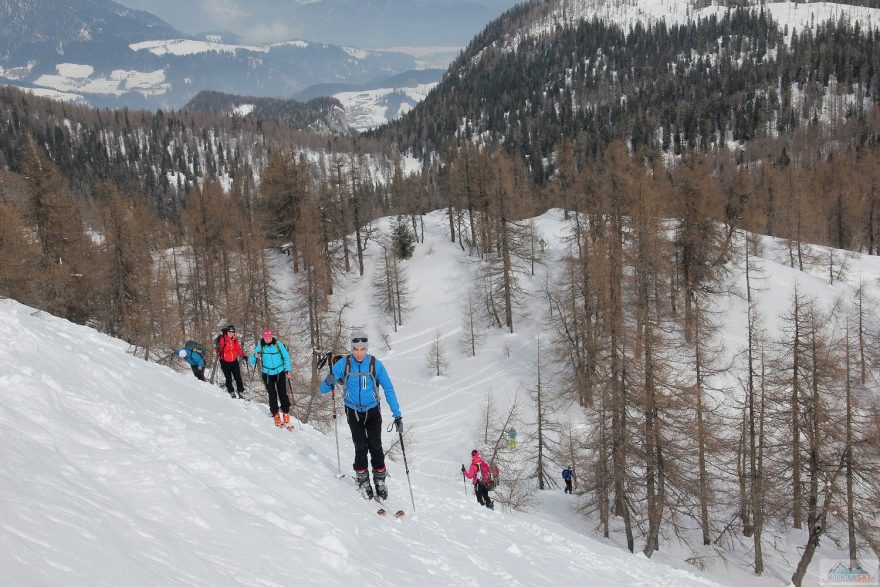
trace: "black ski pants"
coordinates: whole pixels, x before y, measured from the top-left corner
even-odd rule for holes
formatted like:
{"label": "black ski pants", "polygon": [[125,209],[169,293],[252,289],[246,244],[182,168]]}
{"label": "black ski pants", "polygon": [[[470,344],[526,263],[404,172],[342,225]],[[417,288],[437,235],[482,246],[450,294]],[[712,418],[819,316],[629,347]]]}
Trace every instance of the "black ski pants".
{"label": "black ski pants", "polygon": [[202,381],[205,381],[204,373],[205,369],[204,367],[199,367],[191,364],[192,371],[196,378]]}
{"label": "black ski pants", "polygon": [[262,372],[261,377],[268,393],[269,399],[270,411],[273,416],[277,414],[279,410],[279,399],[280,401],[280,409],[284,414],[288,414],[291,406],[286,388],[286,373],[282,371],[281,373],[270,375]]}
{"label": "black ski pants", "polygon": [[356,471],[366,470],[368,465],[367,460],[367,451],[370,455],[370,463],[374,470],[384,470],[385,466],[384,455],[381,438],[382,417],[378,406],[371,408],[365,412],[359,412],[346,406],[347,420],[350,428],[355,449],[355,456],[353,467]]}
{"label": "black ski pants", "polygon": [[238,394],[241,396],[244,390],[244,386],[242,380],[239,361],[237,360],[231,362],[223,361],[221,359],[221,368],[225,377],[225,385],[230,396],[235,397],[232,382],[233,378],[234,378]]}
{"label": "black ski pants", "polygon": [[565,488],[564,493],[571,494],[572,492],[572,480],[570,477],[569,479],[565,479]]}
{"label": "black ski pants", "polygon": [[492,502],[489,497],[489,492],[485,485],[478,481],[474,487],[477,500],[479,504],[488,507],[492,507]]}

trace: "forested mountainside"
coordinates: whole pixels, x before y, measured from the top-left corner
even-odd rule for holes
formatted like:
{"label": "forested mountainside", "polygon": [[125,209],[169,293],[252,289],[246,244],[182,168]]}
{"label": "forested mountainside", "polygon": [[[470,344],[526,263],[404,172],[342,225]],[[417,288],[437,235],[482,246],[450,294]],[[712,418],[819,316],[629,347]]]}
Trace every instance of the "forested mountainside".
{"label": "forested mountainside", "polygon": [[189,193],[207,178],[217,179],[226,184],[233,178],[258,177],[266,163],[270,151],[309,151],[316,162],[322,153],[328,157],[333,153],[361,157],[376,155],[363,170],[371,183],[392,174],[393,151],[380,148],[374,141],[358,140],[356,147],[352,139],[299,131],[282,124],[245,117],[236,117],[192,111],[179,112],[116,110],[100,110],[39,98],[13,88],[0,88],[0,116],[3,131],[0,135],[0,167],[16,172],[21,172],[25,149],[30,143],[37,145],[67,181],[74,195],[88,201],[97,184],[109,179],[122,189],[137,191],[145,196],[149,205],[163,217],[177,218]]}
{"label": "forested mountainside", "polygon": [[202,91],[186,104],[183,110],[242,116],[264,121],[270,121],[299,130],[309,130],[321,134],[329,133],[350,134],[351,132],[346,123],[345,114],[342,105],[337,99],[330,97],[316,97],[305,102],[229,94],[212,91]]}
{"label": "forested mountainside", "polygon": [[433,152],[452,140],[501,145],[528,158],[531,173],[540,183],[553,174],[552,156],[563,139],[575,140],[578,157],[597,152],[613,140],[627,139],[633,149],[658,149],[672,154],[786,134],[803,125],[861,117],[880,97],[880,47],[875,30],[842,19],[792,34],[758,9],[733,9],[679,25],[636,23],[630,30],[601,19],[586,20],[539,35],[522,34],[549,7],[533,2],[514,8],[476,37],[428,98],[407,115],[375,133],[420,153]]}
{"label": "forested mountainside", "polygon": [[11,53],[27,54],[34,51],[36,46],[47,45],[54,51],[62,51],[65,44],[93,40],[104,44],[103,49],[111,48],[114,41],[123,47],[132,42],[156,39],[181,37],[181,33],[167,23],[147,12],[129,9],[117,3],[106,0],[78,0],[74,3],[69,0],[0,0],[0,51],[6,58]]}

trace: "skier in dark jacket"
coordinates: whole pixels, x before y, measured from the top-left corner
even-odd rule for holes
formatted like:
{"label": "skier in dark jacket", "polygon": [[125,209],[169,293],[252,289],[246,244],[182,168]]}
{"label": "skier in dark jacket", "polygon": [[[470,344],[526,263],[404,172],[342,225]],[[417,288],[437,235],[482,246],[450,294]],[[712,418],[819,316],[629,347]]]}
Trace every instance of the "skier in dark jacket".
{"label": "skier in dark jacket", "polygon": [[572,484],[574,476],[571,466],[567,466],[562,472],[562,477],[565,482],[565,489],[563,493],[572,494]]}
{"label": "skier in dark jacket", "polygon": [[199,352],[185,348],[183,348],[175,351],[177,355],[191,366],[192,371],[196,378],[202,381],[205,381],[204,370],[205,372],[205,360]]}
{"label": "skier in dark jacket", "polygon": [[378,386],[381,386],[394,418],[394,425],[397,431],[402,430],[402,420],[399,406],[393,386],[384,365],[377,359],[367,354],[368,338],[364,332],[352,333],[352,354],[337,360],[320,387],[321,394],[329,393],[338,382],[343,386],[345,410],[355,449],[354,467],[359,488],[367,499],[373,499],[373,490],[370,485],[367,458],[369,451],[376,494],[381,499],[387,499],[386,470],[381,437],[382,427],[382,418],[379,405]]}
{"label": "skier in dark jacket", "polygon": [[225,377],[225,385],[227,390],[231,397],[236,398],[231,381],[235,381],[238,398],[243,398],[244,387],[240,370],[239,358],[243,356],[243,352],[238,339],[237,339],[234,325],[229,325],[217,344],[217,353],[221,368]]}

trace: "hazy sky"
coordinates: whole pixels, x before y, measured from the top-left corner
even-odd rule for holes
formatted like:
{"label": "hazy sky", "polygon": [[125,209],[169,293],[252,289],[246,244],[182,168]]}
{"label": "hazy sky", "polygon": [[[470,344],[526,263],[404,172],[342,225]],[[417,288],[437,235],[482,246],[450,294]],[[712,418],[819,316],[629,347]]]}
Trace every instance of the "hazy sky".
{"label": "hazy sky", "polygon": [[462,46],[498,14],[523,0],[115,0],[124,6],[149,12],[161,18],[184,33],[193,34],[209,31],[229,31],[252,43],[262,43],[299,38],[308,40],[373,48],[384,46],[409,45],[421,40],[423,45],[437,45]]}

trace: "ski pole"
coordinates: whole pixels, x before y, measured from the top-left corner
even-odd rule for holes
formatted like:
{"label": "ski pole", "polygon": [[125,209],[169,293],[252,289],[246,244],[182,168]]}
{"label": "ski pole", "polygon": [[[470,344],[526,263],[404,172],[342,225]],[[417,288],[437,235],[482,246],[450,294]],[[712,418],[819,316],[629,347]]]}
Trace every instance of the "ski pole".
{"label": "ski pole", "polygon": [[[334,424],[334,432],[336,445],[338,476],[339,480],[345,476],[341,472],[341,463],[339,447],[338,432],[337,406],[335,396],[335,384],[331,388],[332,412],[332,416]],[[316,360],[316,369],[320,371],[326,364],[329,370],[328,377],[332,372],[333,365],[332,356],[332,352],[329,352],[324,355],[318,356],[317,351],[313,350],[313,355]]]}
{"label": "ski pole", "polygon": [[464,485],[465,493],[466,497],[468,495],[467,490],[467,480],[463,470],[462,472],[462,476]]}
{"label": "ski pole", "polygon": [[405,450],[403,435],[402,430],[398,429],[399,436],[401,447],[409,488],[414,513],[416,511],[410,477],[410,472],[408,466]]}
{"label": "ski pole", "polygon": [[339,446],[338,433],[338,429],[337,410],[335,396],[335,386],[331,388],[332,408],[332,416],[334,423],[334,431],[335,435],[337,459],[338,473],[339,478],[342,478],[344,476],[341,472],[341,466]]}

